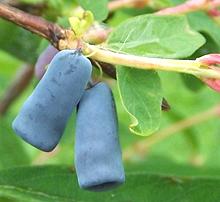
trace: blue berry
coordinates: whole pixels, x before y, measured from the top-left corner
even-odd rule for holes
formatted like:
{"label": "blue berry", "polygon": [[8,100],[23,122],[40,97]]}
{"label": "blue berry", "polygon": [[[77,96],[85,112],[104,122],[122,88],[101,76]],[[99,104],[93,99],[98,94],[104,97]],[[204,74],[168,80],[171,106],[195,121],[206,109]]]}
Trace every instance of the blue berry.
{"label": "blue berry", "polygon": [[125,181],[125,177],[118,134],[118,127],[117,116],[113,96],[110,88],[106,84],[101,82],[85,92],[78,106],[76,125],[75,159],[76,170],[79,184],[81,188],[93,191],[104,191],[115,187],[121,184]]}
{"label": "blue berry", "polygon": [[56,54],[49,66],[47,71],[33,92],[24,104],[20,111],[20,112],[13,122],[12,126],[15,132],[27,142],[39,149],[45,151],[51,151],[58,143],[65,129],[67,121],[75,107],[78,103],[90,78],[91,74],[92,66],[89,60],[77,51],[71,50],[63,50]]}

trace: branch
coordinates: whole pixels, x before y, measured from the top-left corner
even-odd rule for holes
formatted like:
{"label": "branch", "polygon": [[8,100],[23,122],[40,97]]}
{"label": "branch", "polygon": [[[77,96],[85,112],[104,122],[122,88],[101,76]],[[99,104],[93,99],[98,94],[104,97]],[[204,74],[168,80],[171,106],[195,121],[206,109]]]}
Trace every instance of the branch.
{"label": "branch", "polygon": [[7,111],[12,102],[24,91],[30,82],[33,76],[34,71],[34,67],[31,65],[26,65],[18,71],[15,78],[14,77],[13,81],[6,91],[5,95],[0,99],[0,116],[3,116]]}
{"label": "branch", "polygon": [[[113,78],[115,78],[115,70],[112,65],[106,65],[109,64],[113,64],[122,65],[139,68],[146,69],[152,69],[168,71],[182,72],[192,74],[200,77],[201,76],[215,78],[220,78],[219,72],[211,69],[199,68],[203,64],[199,61],[187,60],[175,60],[155,58],[150,58],[116,53],[100,48],[96,46],[92,46],[87,44],[85,48],[87,52],[89,49],[89,54],[91,54],[91,58],[96,60],[100,62],[103,71]],[[72,32],[69,30],[65,30],[57,25],[47,21],[42,18],[28,14],[24,12],[6,5],[0,3],[0,17],[1,17],[16,24],[45,38],[50,41],[53,45],[59,49],[59,45],[61,41],[65,41],[66,45],[68,43],[67,37],[68,39],[67,33]],[[110,31],[109,29],[101,29],[98,26],[98,33],[100,34],[95,35],[93,31],[90,30],[87,34],[86,41],[96,41],[100,42],[105,41]],[[169,106],[164,99],[162,107],[165,110],[169,110]],[[93,38],[97,35],[97,39]]]}
{"label": "branch", "polygon": [[34,3],[22,2],[18,1],[20,0],[4,0],[1,2],[17,8],[26,12],[36,15],[40,16],[45,10],[46,8],[47,10],[48,6],[46,2],[39,2],[32,4]]}
{"label": "branch", "polygon": [[207,11],[207,10],[215,8],[219,6],[220,6],[220,0],[189,0],[181,4],[176,6],[163,9],[155,13],[155,14],[160,15],[178,15],[187,13],[202,10]]}
{"label": "branch", "polygon": [[64,39],[65,37],[65,30],[56,24],[49,22],[42,18],[37,16],[32,15],[15,8],[6,5],[2,3],[0,3],[0,16],[4,19],[14,23],[46,39],[51,42],[54,46],[58,48],[58,43],[60,39]]}
{"label": "branch", "polygon": [[149,2],[151,0],[112,0],[114,1],[110,1],[108,4],[108,8],[110,12],[111,11],[112,12],[121,8],[130,7],[135,7],[140,8],[146,6]]}
{"label": "branch", "polygon": [[143,157],[148,152],[151,147],[167,138],[168,138],[175,134],[193,126],[199,124],[217,116],[220,116],[220,105],[218,105],[206,111],[197,114],[193,116],[183,120],[179,121],[168,127],[161,130],[149,137],[144,139],[145,140],[138,141],[132,145],[126,148],[124,152],[124,159],[127,160],[131,160],[133,157],[138,155]]}
{"label": "branch", "polygon": [[[203,68],[199,68],[203,65],[201,61],[185,60],[174,60],[168,59],[152,58],[130,55],[115,53],[111,51],[104,50],[100,47],[87,44],[83,47],[83,51],[90,55],[91,54],[90,58],[98,61],[117,65],[121,65],[144,69],[153,69],[158,70],[179,72],[191,74],[200,77],[220,79],[220,73],[215,70],[211,69]],[[39,17],[30,15],[23,12],[0,3],[0,16],[21,26],[47,39],[55,46],[59,48],[59,46],[63,41],[66,46],[65,48],[77,48],[75,47],[66,47],[76,43],[71,43],[68,39],[67,33],[72,32],[69,30],[65,30],[61,28],[57,25],[47,21]]]}
{"label": "branch", "polygon": [[207,11],[207,12],[210,17],[219,25],[220,25],[220,10],[216,8],[214,8]]}
{"label": "branch", "polygon": [[172,72],[186,73],[191,74],[200,78],[207,78],[220,79],[220,73],[219,71],[214,69],[210,69],[208,66],[204,69],[205,65],[202,61],[199,61],[199,57],[197,60],[182,60],[170,59],[154,58],[138,56],[125,54],[121,53],[117,53],[109,50],[103,49],[102,47],[86,44],[84,44],[84,46],[83,51],[84,49],[86,54],[91,54],[90,58],[91,58],[98,61],[112,64],[117,65],[121,65],[140,69],[153,70],[171,71]]}
{"label": "branch", "polygon": [[[98,62],[98,63],[101,67],[104,73],[105,73],[110,77],[114,79],[116,79],[116,70],[114,66],[110,64],[102,62]],[[92,65],[97,66],[97,63],[92,60],[91,59]]]}
{"label": "branch", "polygon": [[[160,15],[177,15],[184,14],[201,10],[208,11],[209,9],[213,9],[218,7],[219,5],[220,7],[220,0],[189,0],[185,2],[176,6],[170,7],[163,9],[162,9],[155,13],[155,14]],[[136,8],[141,8],[147,5],[152,6],[153,3],[155,3],[151,0],[114,0],[109,2],[108,7],[110,11],[114,11],[121,8],[131,7]]]}

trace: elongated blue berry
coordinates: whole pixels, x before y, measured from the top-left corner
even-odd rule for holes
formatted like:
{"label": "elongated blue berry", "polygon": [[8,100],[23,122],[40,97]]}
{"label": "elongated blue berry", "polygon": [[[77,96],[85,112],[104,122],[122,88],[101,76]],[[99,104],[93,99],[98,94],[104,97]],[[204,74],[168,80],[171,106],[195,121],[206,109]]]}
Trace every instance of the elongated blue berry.
{"label": "elongated blue berry", "polygon": [[74,108],[78,103],[90,78],[92,67],[90,61],[77,51],[71,50],[64,50],[56,54],[49,66],[47,71],[31,95],[26,101],[12,124],[14,131],[26,141],[37,148],[46,151],[51,151],[58,143],[64,131],[67,121],[71,114]]}
{"label": "elongated blue berry", "polygon": [[123,168],[121,152],[118,134],[118,127],[117,118],[114,101],[110,88],[104,83],[99,83],[85,92],[79,104],[78,108],[76,124],[75,160],[76,170],[79,184],[81,188],[93,191],[102,191],[110,189],[119,185],[125,181],[124,168]]}

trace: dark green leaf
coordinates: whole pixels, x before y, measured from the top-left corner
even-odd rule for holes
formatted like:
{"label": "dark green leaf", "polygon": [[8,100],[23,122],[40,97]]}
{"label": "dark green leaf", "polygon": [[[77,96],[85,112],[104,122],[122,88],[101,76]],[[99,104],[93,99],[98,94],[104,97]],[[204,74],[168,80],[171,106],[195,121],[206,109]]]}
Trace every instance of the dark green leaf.
{"label": "dark green leaf", "polygon": [[128,172],[126,178],[126,183],[119,188],[111,191],[97,193],[80,190],[77,183],[76,175],[72,170],[65,167],[48,166],[46,167],[42,167],[22,168],[12,169],[0,172],[0,196],[11,197],[21,200],[24,202],[28,201],[37,202],[78,202],[83,201],[96,202],[101,200],[105,202],[115,201],[126,202],[146,201],[153,202],[163,201],[164,202],[176,201],[181,202],[202,202],[218,201],[220,197],[220,178],[204,177],[190,177],[172,176],[152,174],[145,172]]}
{"label": "dark green leaf", "polygon": [[203,12],[195,12],[197,13],[192,13],[187,15],[187,16],[189,20],[190,26],[194,29],[198,31],[206,34],[211,37],[218,46],[218,50],[220,50],[220,36],[219,34],[220,30],[220,26],[212,19],[206,14]]}
{"label": "dark green leaf", "polygon": [[195,92],[196,92],[203,88],[204,86],[203,82],[195,77],[191,75],[187,74],[182,74],[180,75],[183,82],[187,88]]}
{"label": "dark green leaf", "polygon": [[37,56],[37,55],[36,51],[41,40],[38,36],[35,35],[30,32],[23,29],[11,23],[4,21],[0,19],[0,49],[1,49],[7,52],[21,60],[32,63],[36,60]]}
{"label": "dark green leaf", "polygon": [[21,140],[16,137],[16,136],[10,127],[11,124],[1,118],[0,123],[0,169],[5,168],[7,168],[15,166],[26,165],[30,164],[30,160],[26,152],[23,147]]}

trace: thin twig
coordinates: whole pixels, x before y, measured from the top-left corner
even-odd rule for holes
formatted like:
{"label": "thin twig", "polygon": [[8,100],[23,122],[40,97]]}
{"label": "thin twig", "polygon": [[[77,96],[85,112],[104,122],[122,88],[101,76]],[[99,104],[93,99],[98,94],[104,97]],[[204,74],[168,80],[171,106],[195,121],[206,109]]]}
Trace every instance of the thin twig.
{"label": "thin twig", "polygon": [[24,65],[17,73],[15,77],[10,85],[6,90],[4,95],[3,96],[0,100],[0,116],[3,116],[7,111],[12,103],[26,88],[30,82],[33,76],[34,71],[34,67],[31,65]]}
{"label": "thin twig", "polygon": [[220,24],[220,10],[216,8],[212,9],[211,9],[207,11],[207,13],[219,26]]}
{"label": "thin twig", "polygon": [[[198,68],[202,64],[198,61],[180,60],[174,60],[155,58],[140,57],[136,56],[115,53],[110,51],[106,51],[94,46],[89,46],[85,48],[89,50],[92,58],[100,62],[136,67],[136,68],[151,69],[181,72],[193,74],[197,76],[201,76],[215,78],[220,78],[219,73],[218,75],[215,70],[205,69]],[[0,16],[8,20],[13,22],[18,25],[23,27],[49,40],[54,46],[59,48],[58,44],[61,39],[65,40],[65,30],[56,25],[41,18],[36,16],[31,15],[14,8],[5,5],[0,2]],[[109,66],[105,65],[101,65],[106,73],[114,78],[114,69]],[[57,31],[58,29],[58,35]],[[107,37],[107,35],[104,36]]]}
{"label": "thin twig", "polygon": [[[116,70],[114,66],[108,63],[98,62],[98,63],[101,67],[103,71],[104,72],[109,76],[114,79],[117,79],[116,74]],[[165,98],[163,98],[161,106],[161,109],[164,111],[169,111],[171,108],[168,102]],[[92,64],[95,65],[96,65],[96,61],[95,63],[92,59]]]}
{"label": "thin twig", "polygon": [[16,24],[40,36],[46,39],[52,43],[55,47],[58,47],[58,43],[60,39],[64,39],[65,37],[65,30],[56,24],[49,22],[44,19],[40,17],[29,14],[20,10],[4,4],[0,2],[0,16],[6,20],[7,20]]}
{"label": "thin twig", "polygon": [[151,147],[167,138],[171,137],[177,133],[187,129],[195,125],[197,125],[214,117],[219,116],[220,116],[220,105],[218,105],[206,111],[202,112],[199,113],[193,116],[183,120],[177,122],[166,128],[162,129],[156,133],[151,136],[136,142],[125,149],[124,152],[123,158],[126,160],[131,160],[133,157],[138,155],[143,157],[148,152]]}
{"label": "thin twig", "polygon": [[142,7],[146,6],[149,2],[149,0],[112,0],[114,1],[110,1],[108,4],[108,8],[110,12],[111,11],[112,12],[121,8],[130,7]]}
{"label": "thin twig", "polygon": [[176,72],[192,74],[193,75],[199,77],[220,79],[220,75],[219,71],[207,68],[201,68],[204,64],[198,60],[179,60],[173,59],[153,58],[140,56],[132,55],[121,53],[114,52],[110,50],[104,49],[101,47],[85,44],[84,50],[86,51],[86,54],[91,54],[90,58],[101,62],[110,63],[114,65],[121,65],[129,67],[131,67],[139,69],[152,70],[156,70]]}
{"label": "thin twig", "polygon": [[203,10],[206,11],[210,9],[216,8],[216,7],[220,6],[220,0],[189,0],[181,4],[180,4],[176,6],[163,9],[155,13],[155,14],[160,15],[177,15],[189,13],[191,12]]}
{"label": "thin twig", "polygon": [[[175,15],[184,14],[192,12],[201,10],[205,10],[205,11],[210,9],[217,8],[219,5],[220,7],[220,0],[189,0],[185,2],[176,6],[166,8],[162,9],[155,13],[155,14],[160,15]],[[110,11],[114,11],[120,9],[120,8],[131,7],[143,7],[147,5],[152,6],[150,5],[154,2],[150,0],[114,0],[109,2],[108,7]]]}
{"label": "thin twig", "polygon": [[[117,53],[111,52],[113,51],[104,50],[100,47],[87,44],[84,48],[87,52],[88,55],[91,54],[90,58],[94,59],[98,61],[118,65],[123,65],[132,67],[136,68],[149,69],[161,70],[166,71],[172,71],[192,74],[199,77],[220,79],[220,74],[216,71],[211,69],[199,68],[203,64],[199,61],[187,60],[176,60],[156,58],[152,58],[129,55]],[[38,34],[43,37],[47,38],[54,45],[59,47],[58,42],[64,41],[63,39],[59,39],[56,29],[60,30],[60,34],[64,33],[67,34],[67,30],[64,30],[58,26],[39,17],[30,15],[16,9],[0,4],[0,16],[10,21],[15,21],[15,23],[26,28],[31,31],[35,31],[34,33]],[[63,44],[69,45],[74,44],[67,41]],[[73,46],[69,48],[74,48]],[[65,36],[61,36],[64,37],[65,40]]]}
{"label": "thin twig", "polygon": [[34,3],[22,2],[18,0],[4,0],[2,1],[1,2],[17,8],[26,12],[31,13],[31,14],[40,16],[48,7],[47,3],[45,2],[39,2],[32,4]]}

